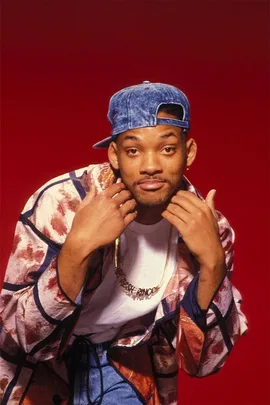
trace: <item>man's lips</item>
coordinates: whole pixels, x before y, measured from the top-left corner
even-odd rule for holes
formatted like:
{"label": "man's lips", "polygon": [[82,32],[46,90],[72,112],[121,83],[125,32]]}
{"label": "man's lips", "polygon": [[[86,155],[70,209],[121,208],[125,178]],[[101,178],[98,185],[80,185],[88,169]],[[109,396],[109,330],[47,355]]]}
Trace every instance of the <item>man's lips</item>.
{"label": "man's lips", "polygon": [[157,190],[161,188],[162,188],[165,183],[165,181],[164,180],[152,179],[145,179],[138,182],[139,187],[144,190]]}

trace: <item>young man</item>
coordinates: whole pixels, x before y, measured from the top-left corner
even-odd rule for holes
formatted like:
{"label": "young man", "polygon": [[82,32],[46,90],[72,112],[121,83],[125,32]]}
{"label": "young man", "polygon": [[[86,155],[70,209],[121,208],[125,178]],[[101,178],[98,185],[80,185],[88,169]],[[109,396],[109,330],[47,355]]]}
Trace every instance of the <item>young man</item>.
{"label": "young man", "polygon": [[177,403],[177,376],[178,366],[193,376],[204,376],[217,371],[222,365],[239,337],[246,329],[245,317],[240,310],[241,297],[230,281],[233,264],[233,232],[225,218],[214,207],[215,190],[211,190],[204,200],[184,175],[184,171],[193,163],[196,155],[196,142],[187,136],[190,125],[189,103],[185,95],[172,85],[145,82],[122,90],[111,98],[108,116],[112,126],[111,136],[98,143],[95,147],[108,147],[109,163],[90,166],[51,180],[29,199],[17,225],[13,251],[10,258],[2,294],[1,373],[2,405],[29,404],[124,404],[171,405]]}

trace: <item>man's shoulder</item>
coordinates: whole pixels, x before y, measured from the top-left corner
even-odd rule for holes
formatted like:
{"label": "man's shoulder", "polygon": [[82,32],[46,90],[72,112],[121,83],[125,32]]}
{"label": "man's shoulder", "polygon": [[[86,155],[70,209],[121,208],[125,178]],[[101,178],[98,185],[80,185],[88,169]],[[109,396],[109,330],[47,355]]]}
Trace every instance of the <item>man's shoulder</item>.
{"label": "man's shoulder", "polygon": [[52,236],[57,229],[57,234],[64,236],[70,227],[74,216],[81,202],[90,189],[91,184],[95,184],[98,191],[100,191],[108,186],[104,183],[113,182],[113,175],[109,163],[103,163],[101,164],[93,164],[55,177],[48,181],[37,190],[28,200],[23,209],[21,218],[25,222],[31,222],[38,229],[42,232]]}
{"label": "man's shoulder", "polygon": [[51,199],[62,200],[63,198],[67,200],[71,199],[75,194],[79,199],[83,199],[86,194],[89,190],[92,183],[99,183],[99,180],[105,172],[111,170],[109,163],[105,162],[106,163],[93,164],[61,174],[49,180],[40,187],[31,195],[26,204],[23,211],[24,213],[31,209],[38,204],[41,199]]}
{"label": "man's shoulder", "polygon": [[106,163],[92,164],[76,169],[70,171],[52,178],[42,185],[34,194],[38,192],[44,192],[48,190],[53,193],[57,188],[63,185],[68,184],[73,184],[79,181],[87,176],[90,178],[92,177],[92,174],[101,172],[105,168],[109,167],[109,163],[105,162]]}

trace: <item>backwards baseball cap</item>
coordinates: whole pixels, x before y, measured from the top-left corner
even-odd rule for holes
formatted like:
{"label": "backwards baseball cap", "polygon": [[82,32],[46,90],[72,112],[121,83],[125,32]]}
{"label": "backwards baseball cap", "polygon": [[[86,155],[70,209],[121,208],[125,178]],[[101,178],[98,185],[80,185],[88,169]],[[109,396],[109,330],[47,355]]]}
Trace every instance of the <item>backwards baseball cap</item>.
{"label": "backwards baseball cap", "polygon": [[[189,102],[185,94],[180,90],[172,85],[160,83],[152,83],[148,81],[144,81],[143,83],[120,90],[111,97],[109,105],[108,118],[111,124],[112,128],[111,136],[104,139],[94,145],[93,148],[101,148],[108,147],[110,143],[116,139],[119,134],[132,129],[155,126],[161,124],[165,124],[179,127],[187,131],[190,129],[190,107]],[[172,118],[161,118],[157,117],[159,108],[165,104],[180,105],[183,110],[183,116],[181,120]]]}

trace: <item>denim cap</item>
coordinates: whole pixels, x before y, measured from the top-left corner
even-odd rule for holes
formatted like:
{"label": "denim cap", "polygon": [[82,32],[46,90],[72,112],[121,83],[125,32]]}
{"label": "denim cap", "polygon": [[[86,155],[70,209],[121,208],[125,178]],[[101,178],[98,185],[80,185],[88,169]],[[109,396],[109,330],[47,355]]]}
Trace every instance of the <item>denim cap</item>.
{"label": "denim cap", "polygon": [[[100,148],[108,147],[110,143],[116,139],[118,135],[128,130],[145,127],[153,127],[160,124],[170,125],[179,127],[183,129],[187,132],[190,128],[190,107],[189,102],[185,94],[177,88],[169,84],[157,83],[152,83],[148,81],[144,81],[143,83],[120,90],[111,97],[109,105],[108,118],[111,124],[112,128],[111,136],[104,139],[92,146],[97,149]],[[182,120],[170,118],[157,118],[158,109],[164,104],[180,105],[183,110],[183,115]]]}

